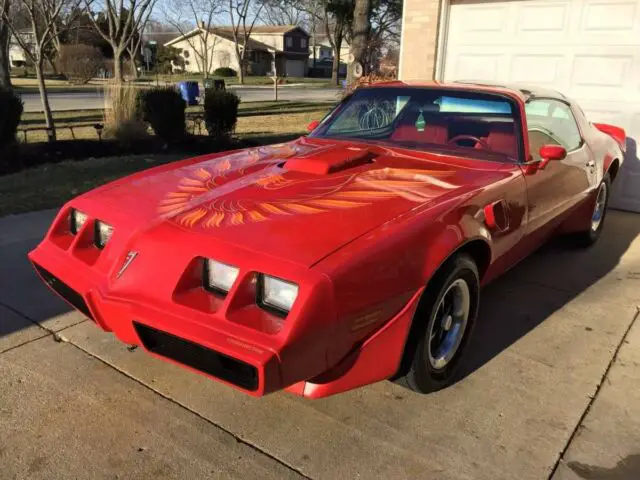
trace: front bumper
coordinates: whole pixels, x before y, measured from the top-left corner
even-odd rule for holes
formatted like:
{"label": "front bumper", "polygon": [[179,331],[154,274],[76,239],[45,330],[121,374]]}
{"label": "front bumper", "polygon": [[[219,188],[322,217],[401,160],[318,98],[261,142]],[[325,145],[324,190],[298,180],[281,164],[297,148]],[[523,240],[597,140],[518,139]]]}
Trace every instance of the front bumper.
{"label": "front bumper", "polygon": [[[81,232],[71,240],[59,228],[64,211],[55,222],[47,237],[29,256],[39,275],[52,290],[106,331],[113,332],[123,343],[141,346],[151,354],[208,376],[253,396],[260,396],[282,389],[308,397],[319,398],[385,379],[394,374],[399,364],[409,328],[421,291],[405,297],[405,306],[371,335],[356,344],[337,327],[332,285],[324,274],[249,252],[244,252],[209,240],[201,246],[174,228],[159,226],[151,236],[138,236],[135,241],[114,237],[103,251],[97,253]],[[299,298],[279,331],[259,328],[271,319],[251,299],[252,279],[257,271],[297,280],[300,286]],[[194,285],[194,276],[185,275],[185,266],[192,265],[197,254],[240,266],[240,275],[225,299],[215,299],[205,292],[200,283]],[[142,252],[120,278],[119,271],[129,252]],[[162,275],[158,274],[157,259],[162,259]],[[251,264],[254,270],[243,269],[242,264]]]}

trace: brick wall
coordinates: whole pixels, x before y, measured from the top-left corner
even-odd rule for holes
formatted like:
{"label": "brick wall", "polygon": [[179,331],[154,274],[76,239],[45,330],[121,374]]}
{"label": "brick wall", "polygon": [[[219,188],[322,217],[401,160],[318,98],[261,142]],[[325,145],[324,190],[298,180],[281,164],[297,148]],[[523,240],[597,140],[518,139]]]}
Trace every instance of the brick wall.
{"label": "brick wall", "polygon": [[434,78],[435,71],[436,49],[438,37],[438,28],[440,4],[442,0],[404,0],[404,19],[401,37],[402,45],[399,76],[400,80],[430,80]]}

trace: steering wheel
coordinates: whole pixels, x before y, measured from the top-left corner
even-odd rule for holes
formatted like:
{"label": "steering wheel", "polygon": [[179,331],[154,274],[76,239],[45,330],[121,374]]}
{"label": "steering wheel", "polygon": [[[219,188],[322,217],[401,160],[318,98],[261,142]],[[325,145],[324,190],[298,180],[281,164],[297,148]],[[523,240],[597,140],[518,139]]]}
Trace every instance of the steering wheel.
{"label": "steering wheel", "polygon": [[452,144],[457,143],[461,140],[469,140],[474,141],[482,146],[486,150],[492,151],[492,148],[483,140],[477,137],[471,135],[461,134],[462,135],[457,135],[451,138],[446,144]]}

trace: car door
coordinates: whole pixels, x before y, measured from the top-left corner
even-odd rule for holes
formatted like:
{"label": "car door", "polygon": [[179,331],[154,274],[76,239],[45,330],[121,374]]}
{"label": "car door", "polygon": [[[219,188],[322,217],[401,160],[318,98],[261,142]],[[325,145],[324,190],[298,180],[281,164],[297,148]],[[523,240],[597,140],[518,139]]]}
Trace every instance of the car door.
{"label": "car door", "polygon": [[544,145],[561,145],[567,150],[567,157],[559,161],[550,161],[544,169],[538,169],[526,175],[528,212],[527,234],[544,237],[568,215],[575,206],[585,199],[590,187],[590,179],[593,175],[594,164],[592,154],[582,136],[569,104],[556,99],[532,98],[525,106],[529,144],[531,157],[529,161],[536,162],[541,161],[539,150]]}

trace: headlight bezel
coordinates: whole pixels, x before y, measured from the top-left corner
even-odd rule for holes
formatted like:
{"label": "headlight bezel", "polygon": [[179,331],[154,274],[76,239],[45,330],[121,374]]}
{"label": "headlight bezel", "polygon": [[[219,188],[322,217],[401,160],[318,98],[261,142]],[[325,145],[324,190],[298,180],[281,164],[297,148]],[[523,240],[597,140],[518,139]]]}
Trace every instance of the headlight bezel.
{"label": "headlight bezel", "polygon": [[[114,232],[114,227],[106,222],[99,220],[95,220],[94,225],[94,235],[93,242],[95,246],[99,249],[104,249],[107,244],[110,240]],[[107,237],[103,242],[103,239],[101,230],[101,226],[107,227],[110,231]]]}
{"label": "headlight bezel", "polygon": [[[202,285],[205,290],[223,297],[226,297],[238,280],[240,269],[239,267],[207,257],[203,257],[202,280]],[[211,269],[211,263],[236,271],[232,281],[228,286],[228,290],[223,286],[217,285],[212,282],[210,277]]]}
{"label": "headlight bezel", "polygon": [[[69,230],[72,235],[77,235],[86,223],[88,220],[88,215],[78,209],[72,208],[69,214]],[[82,222],[78,226],[77,217],[82,215],[84,218]]]}
{"label": "headlight bezel", "polygon": [[[289,280],[263,273],[259,273],[257,281],[256,298],[256,302],[260,308],[283,318],[287,317],[295,305],[295,304],[300,292],[300,288],[298,284]],[[266,288],[266,279],[269,279],[295,288],[295,295],[290,304],[288,309],[270,302],[265,298]]]}

